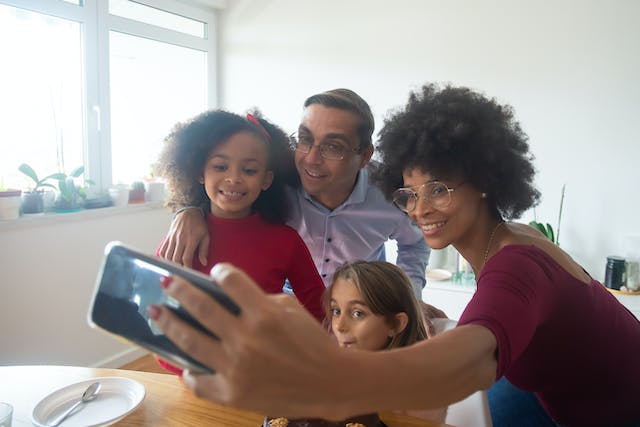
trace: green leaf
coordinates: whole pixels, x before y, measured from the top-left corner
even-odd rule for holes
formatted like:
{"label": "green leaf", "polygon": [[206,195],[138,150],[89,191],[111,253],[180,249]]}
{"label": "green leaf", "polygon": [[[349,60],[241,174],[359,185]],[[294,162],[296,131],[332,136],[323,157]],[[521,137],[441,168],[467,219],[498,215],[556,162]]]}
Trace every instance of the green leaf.
{"label": "green leaf", "polygon": [[70,176],[78,178],[76,177],[78,177],[83,174],[84,170],[84,166],[79,166],[71,172]]}
{"label": "green leaf", "polygon": [[41,180],[39,181],[39,185],[43,185],[43,183],[49,179],[63,180],[66,179],[66,175],[63,173],[55,173],[45,177]]}
{"label": "green leaf", "polygon": [[539,231],[544,235],[547,236],[547,231],[544,225],[543,224],[536,221],[532,221],[528,224]]}
{"label": "green leaf", "polygon": [[554,232],[552,227],[548,222],[546,225],[547,232],[546,235],[551,241],[551,242],[555,243],[555,239]]}
{"label": "green leaf", "polygon": [[20,171],[32,179],[37,186],[39,181],[35,172],[32,167],[25,163],[22,163],[18,168]]}
{"label": "green leaf", "polygon": [[67,199],[67,196],[69,192],[67,186],[66,180],[64,179],[59,179],[58,182],[58,189],[60,193],[60,195],[63,199]]}

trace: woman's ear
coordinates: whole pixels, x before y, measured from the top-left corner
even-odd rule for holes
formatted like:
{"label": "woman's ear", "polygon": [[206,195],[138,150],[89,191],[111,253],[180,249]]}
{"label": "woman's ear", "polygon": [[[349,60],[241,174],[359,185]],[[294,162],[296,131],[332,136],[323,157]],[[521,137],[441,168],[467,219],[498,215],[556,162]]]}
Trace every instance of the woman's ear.
{"label": "woman's ear", "polygon": [[263,191],[267,190],[271,185],[273,181],[274,176],[273,171],[269,170],[268,170],[265,175],[265,178],[264,178],[262,187],[261,187]]}
{"label": "woman's ear", "polygon": [[200,184],[204,184],[204,176],[200,176],[199,181]]}
{"label": "woman's ear", "polygon": [[394,315],[394,325],[392,329],[391,327],[390,334],[390,338],[401,333],[405,330],[408,324],[408,316],[405,312],[401,312]]}

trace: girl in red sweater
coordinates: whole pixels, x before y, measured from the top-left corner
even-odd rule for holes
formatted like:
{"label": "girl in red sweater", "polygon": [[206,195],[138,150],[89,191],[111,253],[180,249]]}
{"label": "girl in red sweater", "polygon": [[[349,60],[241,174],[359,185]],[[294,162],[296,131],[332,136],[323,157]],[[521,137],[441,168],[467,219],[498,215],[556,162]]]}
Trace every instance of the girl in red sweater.
{"label": "girl in red sweater", "polygon": [[[321,302],[324,286],[306,246],[296,231],[284,224],[287,218],[287,201],[284,190],[285,177],[293,168],[293,161],[286,134],[276,126],[257,116],[249,114],[245,117],[221,110],[206,111],[187,122],[178,124],[166,138],[157,166],[159,174],[166,179],[169,192],[167,205],[171,208],[178,206],[198,206],[205,214],[209,230],[209,255],[205,264],[196,257],[193,261],[194,269],[208,274],[216,263],[229,262],[243,269],[268,293],[281,293],[284,282],[288,279],[295,295],[305,308],[320,321],[324,318]],[[181,372],[176,369],[162,364],[175,372]]]}

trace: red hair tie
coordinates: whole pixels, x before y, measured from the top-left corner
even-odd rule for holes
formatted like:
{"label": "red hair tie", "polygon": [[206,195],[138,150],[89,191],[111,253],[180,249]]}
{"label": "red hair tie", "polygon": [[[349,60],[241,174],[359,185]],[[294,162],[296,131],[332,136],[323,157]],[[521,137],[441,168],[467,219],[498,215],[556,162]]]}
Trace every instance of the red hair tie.
{"label": "red hair tie", "polygon": [[257,118],[252,115],[252,114],[248,113],[246,116],[247,120],[249,121],[258,127],[264,135],[268,141],[272,140],[271,139],[269,134],[267,131]]}

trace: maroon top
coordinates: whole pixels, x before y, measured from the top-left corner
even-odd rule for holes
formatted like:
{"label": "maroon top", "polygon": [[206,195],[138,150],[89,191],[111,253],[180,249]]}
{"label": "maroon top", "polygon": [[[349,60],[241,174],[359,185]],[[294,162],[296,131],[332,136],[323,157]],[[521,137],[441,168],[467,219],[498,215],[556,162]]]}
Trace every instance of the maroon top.
{"label": "maroon top", "polygon": [[479,324],[491,330],[496,337],[498,351],[496,380],[504,374],[516,387],[533,392],[553,419],[560,424],[586,426],[609,425],[640,420],[640,322],[600,283],[594,280],[586,284],[570,275],[551,257],[535,246],[511,245],[505,247],[489,260],[479,276],[477,291],[463,313],[458,324]]}

